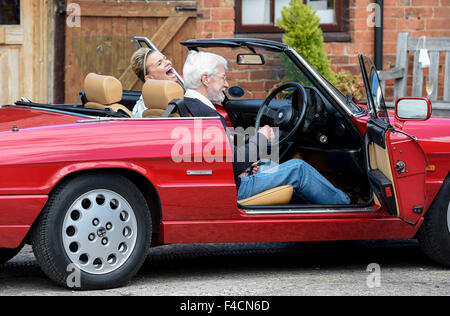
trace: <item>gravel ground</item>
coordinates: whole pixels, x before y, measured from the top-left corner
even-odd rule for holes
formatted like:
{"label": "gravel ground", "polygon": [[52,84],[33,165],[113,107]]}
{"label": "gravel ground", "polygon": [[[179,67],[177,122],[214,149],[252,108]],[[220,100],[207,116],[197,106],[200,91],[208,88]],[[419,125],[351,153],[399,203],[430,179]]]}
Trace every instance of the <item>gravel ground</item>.
{"label": "gravel ground", "polygon": [[[148,258],[139,272],[128,285],[121,288],[102,291],[76,292],[57,287],[42,273],[29,246],[25,247],[18,256],[5,265],[0,267],[0,296],[62,295],[67,296],[105,295],[118,296],[264,296],[356,295],[371,296],[385,295],[392,296],[417,295],[421,296],[436,295],[450,295],[450,270],[434,264],[423,255],[416,241],[410,240],[385,241],[305,243],[276,243],[177,245],[164,246],[151,249]],[[376,263],[374,267],[367,267],[372,263]]]}

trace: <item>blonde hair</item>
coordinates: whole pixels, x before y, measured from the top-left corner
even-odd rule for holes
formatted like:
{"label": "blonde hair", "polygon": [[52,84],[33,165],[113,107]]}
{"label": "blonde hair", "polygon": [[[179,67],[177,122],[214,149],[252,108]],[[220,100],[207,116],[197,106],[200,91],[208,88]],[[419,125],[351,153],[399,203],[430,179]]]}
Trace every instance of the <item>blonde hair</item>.
{"label": "blonde hair", "polygon": [[132,55],[130,63],[133,70],[139,79],[143,82],[145,82],[145,76],[149,74],[148,67],[147,69],[146,63],[148,56],[155,52],[156,51],[149,48],[140,48]]}

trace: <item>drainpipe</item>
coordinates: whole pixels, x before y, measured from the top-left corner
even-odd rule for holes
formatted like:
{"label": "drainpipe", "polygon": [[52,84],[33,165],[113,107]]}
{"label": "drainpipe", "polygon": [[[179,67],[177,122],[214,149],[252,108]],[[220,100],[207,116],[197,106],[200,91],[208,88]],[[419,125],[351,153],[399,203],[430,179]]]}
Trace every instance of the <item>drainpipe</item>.
{"label": "drainpipe", "polygon": [[376,0],[376,10],[379,12],[376,12],[376,19],[378,19],[378,21],[376,21],[375,30],[375,65],[377,70],[382,70],[383,66],[383,40],[384,18],[384,0]]}

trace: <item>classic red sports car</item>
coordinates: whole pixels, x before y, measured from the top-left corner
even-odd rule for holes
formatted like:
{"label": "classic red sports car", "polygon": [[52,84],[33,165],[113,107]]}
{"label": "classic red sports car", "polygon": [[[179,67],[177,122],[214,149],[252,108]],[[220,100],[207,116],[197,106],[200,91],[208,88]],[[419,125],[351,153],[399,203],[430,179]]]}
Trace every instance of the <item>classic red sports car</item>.
{"label": "classic red sports car", "polygon": [[[227,133],[218,117],[201,118],[183,114],[181,110],[183,93],[163,81],[145,84],[142,93],[147,109],[144,118],[132,118],[131,110],[142,92],[124,91],[116,78],[92,74],[88,75],[79,103],[71,105],[37,104],[25,99],[0,108],[0,260],[5,263],[18,252],[23,244],[31,244],[38,262],[49,277],[62,286],[72,286],[68,279],[73,267],[79,269],[81,279],[76,289],[94,289],[116,287],[130,280],[140,267],[152,246],[179,243],[273,242],[418,238],[426,254],[440,264],[450,266],[450,119],[431,117],[431,102],[423,98],[404,98],[396,102],[395,113],[387,112],[376,71],[369,59],[359,56],[368,104],[359,105],[335,88],[292,48],[277,42],[253,39],[198,39],[182,43],[187,49],[213,51],[229,59],[228,77],[231,85],[223,105],[230,125],[245,129],[269,124],[280,129],[279,156],[281,162],[294,158],[303,158],[351,198],[351,205],[307,205],[292,203],[292,186],[279,187],[242,201],[238,201]],[[268,95],[264,100],[261,91]]]}

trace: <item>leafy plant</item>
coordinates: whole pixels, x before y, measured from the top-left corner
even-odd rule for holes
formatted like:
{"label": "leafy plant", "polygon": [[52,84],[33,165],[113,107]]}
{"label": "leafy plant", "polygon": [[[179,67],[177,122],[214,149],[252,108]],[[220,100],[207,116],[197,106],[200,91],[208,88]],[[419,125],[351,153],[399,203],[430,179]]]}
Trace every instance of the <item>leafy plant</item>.
{"label": "leafy plant", "polygon": [[364,96],[364,88],[363,83],[360,77],[352,74],[346,70],[342,70],[336,74],[336,87],[345,95],[352,94],[357,101],[363,100]]}
{"label": "leafy plant", "polygon": [[[311,6],[304,4],[302,0],[291,0],[288,6],[283,8],[281,14],[281,18],[277,20],[278,26],[284,31],[283,42],[292,47],[299,53],[315,68],[326,78],[332,83],[336,84],[336,77],[330,66],[331,62],[326,52],[324,44],[323,33],[320,27],[320,18],[316,15],[316,11],[311,9]],[[295,79],[288,76],[292,75],[297,75],[294,70],[288,68],[286,75],[288,80]]]}

